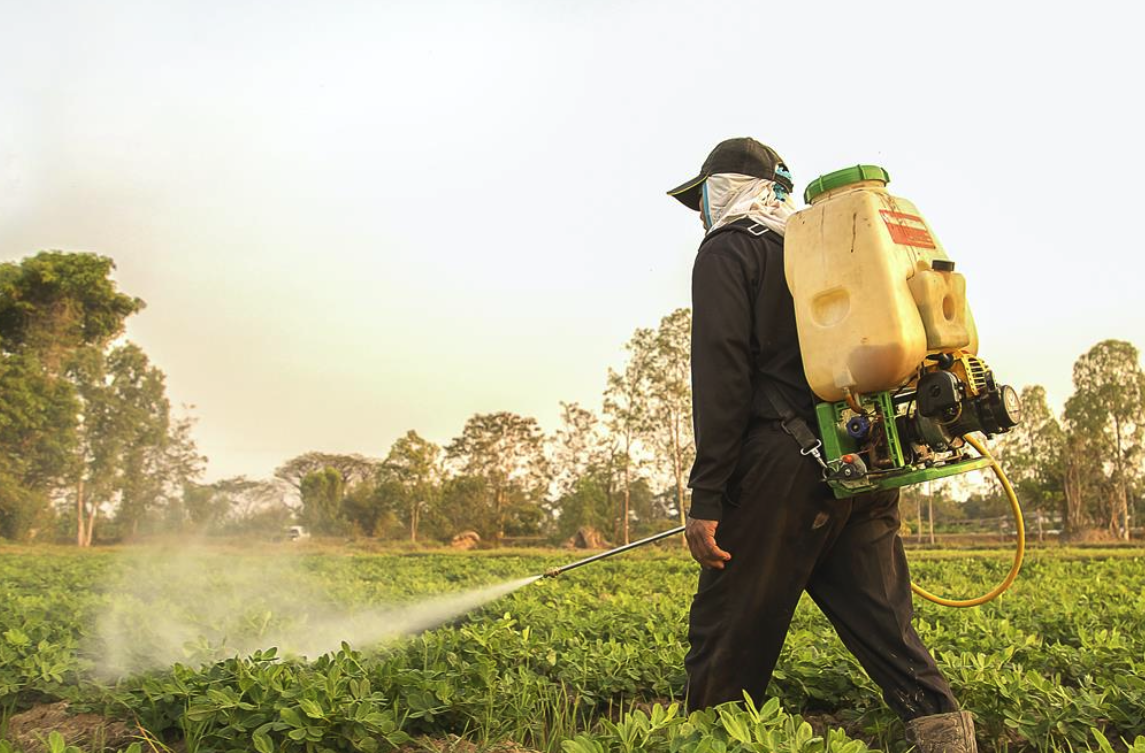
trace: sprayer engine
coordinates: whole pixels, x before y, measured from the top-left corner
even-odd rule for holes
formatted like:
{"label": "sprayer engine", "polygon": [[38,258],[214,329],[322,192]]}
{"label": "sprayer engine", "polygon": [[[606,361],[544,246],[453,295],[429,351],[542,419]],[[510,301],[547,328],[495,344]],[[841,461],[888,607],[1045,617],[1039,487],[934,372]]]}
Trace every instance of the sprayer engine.
{"label": "sprayer engine", "polygon": [[1017,392],[1010,385],[999,385],[985,362],[975,356],[960,351],[931,355],[910,382],[897,391],[877,393],[846,402],[818,404],[818,422],[826,456],[827,480],[839,499],[868,491],[905,486],[987,467],[991,461],[966,452],[965,434],[980,431],[989,437],[1009,431],[1021,421],[1021,407]]}
{"label": "sprayer engine", "polygon": [[913,444],[928,446],[936,450],[949,450],[966,433],[981,432],[989,436],[1007,432],[1021,421],[1021,407],[1017,392],[1009,385],[997,385],[992,373],[979,358],[967,355],[956,358],[948,353],[935,357],[936,367],[922,374],[915,389],[915,416],[905,416],[900,419],[900,432]]}

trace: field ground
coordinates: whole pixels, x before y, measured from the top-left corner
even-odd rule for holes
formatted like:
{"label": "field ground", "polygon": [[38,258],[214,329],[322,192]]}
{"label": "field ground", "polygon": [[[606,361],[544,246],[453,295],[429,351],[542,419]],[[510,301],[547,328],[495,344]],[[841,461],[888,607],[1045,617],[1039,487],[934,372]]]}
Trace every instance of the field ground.
{"label": "field ground", "polygon": [[[102,749],[209,751],[562,751],[582,753],[613,751],[902,751],[901,726],[811,602],[801,603],[769,696],[688,717],[678,707],[684,688],[685,616],[698,569],[677,547],[637,552],[528,585],[460,618],[451,614],[476,599],[472,590],[536,574],[580,556],[566,551],[508,550],[472,553],[414,550],[382,553],[320,545],[226,546],[185,550],[166,544],[78,553],[66,548],[0,547],[0,739],[0,753],[40,749],[33,741],[54,727],[84,752]],[[982,751],[1130,750],[1145,753],[1145,548],[1072,549],[1035,548],[1012,592],[984,607],[960,611],[917,601],[916,624],[964,705],[976,715]],[[1009,565],[1010,549],[982,551],[911,551],[915,580],[944,595],[973,596],[999,581]],[[392,633],[445,621],[444,626],[396,640]],[[464,594],[468,597],[425,600],[428,594]]]}

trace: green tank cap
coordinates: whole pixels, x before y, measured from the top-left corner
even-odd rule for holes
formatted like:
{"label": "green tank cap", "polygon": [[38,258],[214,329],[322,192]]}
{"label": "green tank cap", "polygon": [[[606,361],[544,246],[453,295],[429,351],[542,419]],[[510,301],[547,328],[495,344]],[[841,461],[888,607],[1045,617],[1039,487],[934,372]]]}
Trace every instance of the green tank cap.
{"label": "green tank cap", "polygon": [[881,167],[873,165],[856,165],[820,176],[808,185],[804,193],[804,201],[809,204],[815,197],[825,192],[850,184],[866,180],[878,180],[886,184],[890,181],[888,172]]}

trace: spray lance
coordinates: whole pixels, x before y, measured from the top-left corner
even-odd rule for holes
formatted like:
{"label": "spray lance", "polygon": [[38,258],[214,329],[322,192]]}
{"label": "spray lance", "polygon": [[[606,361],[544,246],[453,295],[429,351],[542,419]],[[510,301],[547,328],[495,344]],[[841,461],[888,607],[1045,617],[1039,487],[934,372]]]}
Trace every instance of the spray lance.
{"label": "spray lance", "polygon": [[545,572],[543,577],[555,577],[564,572],[640,547],[672,536],[681,533],[685,530],[685,526],[680,526],[661,532],[637,541],[611,549],[607,551],[564,566],[551,569]]}

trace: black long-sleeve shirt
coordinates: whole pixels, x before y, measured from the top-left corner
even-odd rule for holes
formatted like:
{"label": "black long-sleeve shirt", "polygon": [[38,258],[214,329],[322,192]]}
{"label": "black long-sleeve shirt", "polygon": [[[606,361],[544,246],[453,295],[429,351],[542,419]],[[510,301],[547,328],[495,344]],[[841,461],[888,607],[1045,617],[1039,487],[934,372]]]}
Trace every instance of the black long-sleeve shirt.
{"label": "black long-sleeve shirt", "polygon": [[[693,321],[691,359],[696,457],[688,483],[692,490],[691,516],[699,519],[720,520],[722,500],[739,457],[742,443],[749,426],[755,421],[778,420],[778,414],[760,388],[763,379],[770,380],[798,413],[814,427],[814,412],[812,394],[803,369],[796,328],[793,302],[784,277],[783,237],[749,220],[741,220],[710,233],[701,244],[693,269],[692,286]],[[792,439],[792,451],[799,449]]]}

